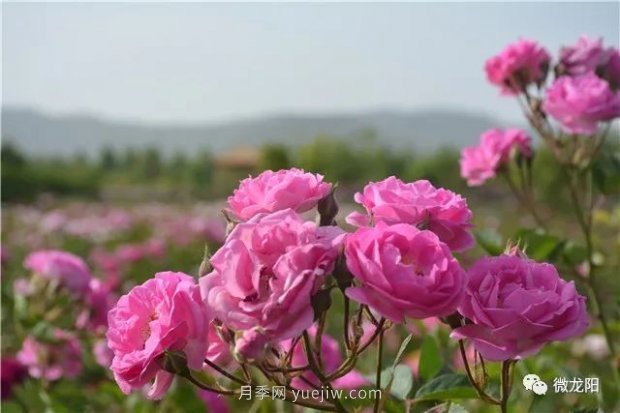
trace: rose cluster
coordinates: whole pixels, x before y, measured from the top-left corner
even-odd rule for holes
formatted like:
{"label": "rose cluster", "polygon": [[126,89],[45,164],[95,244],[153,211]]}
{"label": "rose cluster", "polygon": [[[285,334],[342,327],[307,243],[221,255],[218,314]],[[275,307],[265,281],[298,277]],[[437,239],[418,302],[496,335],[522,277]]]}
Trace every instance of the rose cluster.
{"label": "rose cluster", "polygon": [[[546,139],[561,139],[561,137],[552,137],[553,129],[547,125],[547,116],[557,121],[562,133],[590,137],[597,135],[601,123],[609,123],[620,116],[620,51],[616,48],[603,46],[602,39],[592,39],[582,35],[575,45],[562,47],[553,69],[555,78],[548,87],[544,88],[552,62],[552,57],[543,47],[533,40],[521,39],[506,46],[499,54],[488,59],[485,65],[486,76],[490,83],[498,87],[504,95],[517,96],[524,107],[528,119],[534,128]],[[461,153],[461,174],[470,186],[479,186],[510,166],[513,160],[530,159],[533,155],[531,139],[525,131],[512,128],[503,130],[492,129],[482,134],[478,145],[465,148]]]}
{"label": "rose cluster", "polygon": [[[301,336],[315,340],[320,309],[314,303],[318,295],[337,285],[350,300],[354,301],[378,318],[404,324],[407,320],[449,316],[459,311],[465,323],[453,331],[454,339],[470,339],[478,351],[496,361],[531,355],[548,341],[563,340],[581,334],[588,325],[584,298],[577,293],[573,284],[563,281],[553,266],[518,256],[485,257],[466,272],[453,254],[474,246],[470,232],[472,215],[465,199],[449,190],[435,187],[428,181],[405,183],[394,177],[368,184],[355,198],[365,212],[353,212],[345,219],[355,227],[351,234],[334,225],[321,226],[299,214],[317,206],[326,197],[333,196],[332,187],[320,176],[295,169],[264,173],[244,181],[229,200],[230,212],[238,219],[221,247],[209,258],[208,269],[198,281],[182,273],[162,272],[122,297],[109,315],[108,345],[114,354],[111,368],[123,392],[151,385],[148,397],[160,398],[171,383],[173,372],[186,375],[188,370],[216,373],[216,366],[231,368],[238,363],[263,366],[277,360],[288,360],[290,369],[299,369],[303,373],[293,378],[292,385],[301,388],[321,384],[316,372],[303,370],[309,364]],[[343,360],[336,340],[324,333],[320,341],[324,376],[336,371]],[[354,369],[331,383],[340,388],[363,386],[367,381]],[[516,133],[511,142],[522,150],[529,151],[529,141]],[[349,275],[349,282],[336,282],[334,272],[337,266]],[[181,368],[173,363],[180,355],[186,364]],[[508,158],[512,148],[502,147]]]}

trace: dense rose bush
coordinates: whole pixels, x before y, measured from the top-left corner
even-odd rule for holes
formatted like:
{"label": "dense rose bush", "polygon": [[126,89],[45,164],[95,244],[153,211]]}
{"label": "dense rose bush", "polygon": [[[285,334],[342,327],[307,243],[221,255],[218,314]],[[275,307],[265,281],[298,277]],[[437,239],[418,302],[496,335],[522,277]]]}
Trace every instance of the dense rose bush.
{"label": "dense rose bush", "polygon": [[489,179],[493,178],[497,174],[499,169],[511,160],[514,155],[528,158],[532,156],[531,139],[527,133],[520,129],[510,128],[505,130],[497,129],[492,129],[485,132],[481,135],[479,145],[465,148],[462,150],[460,164],[461,176],[466,179],[469,186],[479,186]]}
{"label": "dense rose bush", "polygon": [[499,87],[503,94],[510,95],[517,93],[530,84],[538,84],[544,81],[548,71],[551,57],[547,51],[535,41],[526,39],[521,39],[516,42],[507,45],[499,54],[488,59],[485,64],[486,75],[489,82]]}
{"label": "dense rose bush", "polygon": [[78,340],[75,336],[68,332],[60,329],[54,329],[53,334],[52,341],[45,342],[38,340],[34,337],[30,336],[25,339],[21,349],[17,355],[17,359],[23,366],[27,367],[29,375],[33,377],[53,381],[63,378],[74,378],[78,376],[82,370],[81,348]]}
{"label": "dense rose bush", "polygon": [[600,122],[609,121],[620,116],[620,91],[615,92],[611,90],[607,81],[601,79],[591,71],[583,75],[574,77],[563,76],[559,78],[548,88],[545,100],[543,104],[543,109],[554,118],[559,121],[563,129],[568,133],[583,134],[596,134]]}
{"label": "dense rose bush", "polygon": [[354,199],[366,209],[367,215],[356,212],[350,214],[345,218],[349,224],[360,227],[369,225],[373,222],[381,221],[389,224],[398,223],[406,223],[428,229],[433,232],[454,251],[461,251],[472,248],[474,241],[470,233],[472,213],[467,204],[466,200],[453,192],[443,188],[435,188],[428,180],[421,180],[407,184],[393,176],[382,181],[367,184],[362,191],[355,194]]}
{"label": "dense rose bush", "polygon": [[312,324],[313,312],[310,303],[311,298],[334,267],[343,233],[335,227],[318,227],[313,223],[304,220],[293,210],[288,209],[270,214],[259,214],[245,223],[238,224],[232,232],[221,249],[210,259],[214,270],[200,280],[201,290],[205,301],[218,319],[231,328],[239,330],[261,327],[275,342],[298,335]]}
{"label": "dense rose bush", "polygon": [[210,314],[201,299],[199,289],[193,278],[183,273],[163,272],[141,285],[134,288],[126,295],[122,296],[109,314],[108,344],[114,355],[111,367],[117,382],[123,392],[128,393],[135,389],[140,389],[153,380],[155,381],[147,394],[149,398],[157,399],[162,398],[175,376],[162,368],[161,363],[165,352],[169,350],[184,352],[189,368],[198,370],[202,367],[204,358],[207,352]]}
{"label": "dense rose bush", "polygon": [[465,273],[453,257],[448,247],[431,231],[418,229],[412,225],[404,224],[388,225],[380,221],[374,228],[361,228],[347,238],[345,250],[347,266],[360,285],[346,289],[347,296],[366,305],[392,321],[401,322],[407,317],[420,319],[435,316],[446,316],[455,311],[463,296],[465,281]]}
{"label": "dense rose bush", "polygon": [[305,212],[316,206],[319,200],[328,195],[333,185],[323,182],[323,176],[317,174],[307,173],[300,169],[293,168],[288,170],[272,171],[265,171],[255,178],[248,178],[242,181],[239,186],[228,199],[228,203],[233,214],[238,218],[245,221],[260,213],[268,213],[291,208],[297,212]]}
{"label": "dense rose bush", "polygon": [[505,256],[482,258],[468,270],[468,280],[465,297],[458,311],[473,323],[455,329],[452,334],[454,338],[471,340],[477,350],[486,358],[492,360],[503,360],[523,358],[535,354],[548,342],[558,340],[566,340],[584,333],[589,324],[584,297],[578,294],[573,283],[562,279],[553,265],[545,263],[538,263],[529,259],[516,256]]}

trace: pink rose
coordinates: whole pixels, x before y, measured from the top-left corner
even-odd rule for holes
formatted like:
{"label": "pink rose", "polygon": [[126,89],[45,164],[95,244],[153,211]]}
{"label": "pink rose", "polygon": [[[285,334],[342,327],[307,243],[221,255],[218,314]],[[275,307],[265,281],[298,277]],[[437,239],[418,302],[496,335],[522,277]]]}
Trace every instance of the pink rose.
{"label": "pink rose", "polygon": [[601,79],[592,72],[576,77],[563,76],[559,78],[548,88],[543,105],[544,111],[560,122],[562,129],[568,133],[592,135],[597,132],[599,122],[610,121],[620,116],[620,91],[615,92],[610,89],[608,82]]}
{"label": "pink rose", "polygon": [[587,36],[581,36],[575,45],[562,47],[559,54],[560,63],[569,75],[579,75],[584,74],[590,71],[594,71],[599,65],[604,62],[606,51],[603,47],[602,38],[592,39]]}
{"label": "pink rose", "polygon": [[80,329],[88,328],[92,330],[97,330],[107,328],[108,313],[115,303],[116,297],[110,291],[109,287],[99,279],[93,278],[89,284],[89,289],[84,298],[85,304],[85,308],[78,316],[76,323],[76,327]]}
{"label": "pink rose", "polygon": [[92,349],[95,360],[100,366],[107,369],[111,366],[114,354],[109,348],[107,344],[106,340],[100,339],[95,342]]}
{"label": "pink rose", "polygon": [[54,342],[50,343],[37,341],[34,337],[28,336],[24,341],[21,349],[17,355],[18,361],[27,368],[30,375],[35,378],[41,378],[51,382],[63,378],[74,378],[78,376],[82,370],[81,351],[79,342],[74,336],[67,332],[59,329],[54,330]]}
{"label": "pink rose", "polygon": [[480,142],[478,146],[467,147],[462,150],[460,162],[461,176],[466,179],[469,186],[477,186],[482,185],[485,181],[494,177],[501,166],[505,165],[512,158],[513,154],[518,153],[526,157],[532,157],[531,139],[526,132],[520,129],[511,128],[506,130],[498,129],[492,129],[487,131],[481,135]]}
{"label": "pink rose", "polygon": [[575,45],[562,47],[560,51],[560,63],[562,70],[572,76],[585,74],[591,71],[595,72],[602,78],[608,81],[612,89],[617,89],[620,85],[620,54],[617,48],[603,48],[602,38],[592,39],[586,36],[581,36]]}
{"label": "pink rose", "polygon": [[450,336],[456,339],[470,339],[478,352],[485,358],[492,360],[520,359],[534,354],[550,341],[565,340],[582,334],[588,327],[589,321],[584,297],[578,294],[572,281],[568,283],[562,279],[553,265],[515,256],[505,256],[480,258],[468,272],[469,280],[466,289],[466,296],[458,311],[473,323],[455,329]]}
{"label": "pink rose", "polygon": [[202,390],[197,388],[197,393],[199,397],[204,403],[209,413],[229,413],[230,409],[227,401],[226,396],[210,391]]}
{"label": "pink rose", "polygon": [[294,168],[275,172],[268,170],[262,173],[256,178],[251,177],[241,181],[240,185],[227,200],[233,214],[241,220],[246,221],[260,213],[269,213],[290,208],[299,213],[307,211],[316,206],[320,199],[328,195],[332,188],[331,184],[325,183],[322,175],[307,173],[300,169]]}
{"label": "pink rose", "polygon": [[431,231],[418,229],[412,225],[404,224],[387,225],[380,222],[373,228],[363,228],[348,236],[345,245],[346,265],[360,286],[351,287],[346,290],[346,295],[356,301],[367,305],[385,317],[395,322],[401,322],[407,317],[420,319],[429,317],[449,315],[455,311],[463,297],[465,282],[465,274],[447,246]]}
{"label": "pink rose", "polygon": [[91,278],[91,274],[85,262],[79,257],[68,252],[52,250],[42,250],[31,253],[27,256],[24,262],[24,267],[41,277],[51,280],[55,280],[72,292],[82,295],[87,292]]}
{"label": "pink rose", "polygon": [[200,280],[201,291],[204,300],[214,312],[215,316],[228,327],[237,330],[247,330],[258,326],[274,341],[295,337],[312,324],[314,315],[310,299],[333,269],[343,235],[342,231],[335,227],[318,227],[312,222],[305,221],[291,209],[269,214],[259,214],[248,221],[237,225],[224,244],[210,260],[214,270]]}
{"label": "pink rose", "polygon": [[405,183],[393,176],[379,182],[367,184],[361,193],[356,193],[354,198],[356,202],[364,206],[368,215],[353,212],[345,218],[348,223],[355,226],[366,226],[374,222],[382,221],[389,224],[398,223],[406,223],[428,229],[434,232],[454,251],[462,251],[472,247],[475,243],[470,233],[472,213],[468,207],[465,199],[451,191],[441,188],[435,188],[429,181],[419,180],[412,183]]}
{"label": "pink rose", "polygon": [[155,378],[155,380],[147,395],[151,399],[160,399],[172,383],[173,374],[162,369],[160,364],[166,350],[179,351],[185,354],[189,369],[201,370],[208,347],[208,332],[211,319],[209,312],[202,302],[199,289],[191,276],[182,273],[162,272],[143,284],[133,288],[128,294],[121,297],[114,308],[109,313],[107,338],[109,347],[114,353],[111,369],[119,386],[124,393],[129,394],[132,389],[140,389]]}
{"label": "pink rose", "polygon": [[[336,371],[343,361],[342,355],[338,341],[326,333],[323,333],[321,340],[321,347],[320,351],[323,363],[324,371],[328,375]],[[354,389],[369,384],[360,372],[355,369],[345,375],[331,382],[334,389]],[[294,377],[291,382],[293,387],[301,390],[313,389],[312,385],[321,388],[321,383],[314,373],[307,371],[299,377]],[[298,340],[292,350],[291,368],[300,368],[308,365],[308,360],[305,353],[303,340]],[[281,351],[286,353],[290,352],[295,340],[283,340],[279,345]],[[317,328],[315,324],[307,330],[313,343],[316,336]]]}
{"label": "pink rose", "polygon": [[485,64],[486,75],[489,82],[501,88],[502,94],[509,95],[518,94],[524,88],[530,84],[540,84],[544,81],[549,67],[550,57],[549,53],[535,41],[525,39],[521,39],[516,42],[507,45],[499,54],[488,59]]}

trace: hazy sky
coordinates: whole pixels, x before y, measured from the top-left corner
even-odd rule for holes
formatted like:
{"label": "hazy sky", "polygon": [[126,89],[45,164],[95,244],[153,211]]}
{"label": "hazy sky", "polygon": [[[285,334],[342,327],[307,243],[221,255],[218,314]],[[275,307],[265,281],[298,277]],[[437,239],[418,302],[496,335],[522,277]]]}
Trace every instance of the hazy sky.
{"label": "hazy sky", "polygon": [[486,83],[482,67],[485,59],[522,35],[539,40],[555,53],[561,44],[573,43],[581,33],[603,36],[608,44],[619,45],[619,2],[605,3],[515,3],[303,4],[203,4],[187,3],[3,4],[3,104],[28,106],[54,113],[88,113],[112,118],[135,119],[153,123],[218,121],[267,114],[297,112],[327,113],[396,108],[408,109],[444,107],[486,112],[506,120],[519,119],[515,101],[499,97],[497,90]]}

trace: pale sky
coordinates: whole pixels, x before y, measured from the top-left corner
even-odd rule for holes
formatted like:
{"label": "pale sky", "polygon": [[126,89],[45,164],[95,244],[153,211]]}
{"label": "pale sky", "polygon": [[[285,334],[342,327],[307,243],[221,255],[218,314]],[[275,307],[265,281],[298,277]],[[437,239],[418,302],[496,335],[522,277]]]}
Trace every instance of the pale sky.
{"label": "pale sky", "polygon": [[580,34],[602,35],[609,46],[619,44],[619,3],[497,3],[301,4],[91,3],[37,4],[3,3],[3,56],[3,104],[25,106],[55,114],[83,113],[114,119],[134,119],[149,123],[211,122],[281,113],[341,113],[372,110],[446,108],[488,113],[504,120],[520,119],[515,101],[503,98],[486,82],[482,68],[486,58],[499,51],[506,44],[522,36],[540,40],[554,55],[562,44],[572,44]]}

